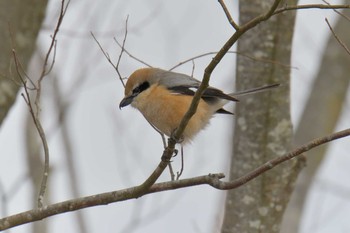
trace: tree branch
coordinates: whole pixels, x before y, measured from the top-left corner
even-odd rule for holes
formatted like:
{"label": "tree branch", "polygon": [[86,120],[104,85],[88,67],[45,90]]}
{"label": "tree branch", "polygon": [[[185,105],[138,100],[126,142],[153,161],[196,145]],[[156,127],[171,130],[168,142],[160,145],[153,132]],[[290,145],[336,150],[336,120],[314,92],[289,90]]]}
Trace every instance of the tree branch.
{"label": "tree branch", "polygon": [[196,92],[194,96],[191,104],[188,110],[184,116],[179,126],[172,135],[173,141],[178,142],[181,138],[186,126],[191,118],[195,113],[202,95],[207,87],[209,86],[209,82],[211,74],[218,64],[222,59],[237,40],[246,32],[260,23],[269,19],[277,8],[281,0],[275,0],[270,9],[267,13],[257,17],[253,19],[239,28],[229,39],[215,56],[206,68],[204,72],[203,78],[201,84]]}
{"label": "tree branch", "polygon": [[334,31],[327,18],[325,18],[325,20],[332,33],[334,37],[338,42],[344,49],[348,54],[349,55],[350,55],[350,51],[346,44],[342,41]]}
{"label": "tree branch", "polygon": [[218,0],[218,1],[222,7],[228,20],[232,27],[236,29],[237,30],[239,30],[239,28],[238,24],[236,24],[227,8],[223,0]]}
{"label": "tree branch", "polygon": [[[41,85],[43,80],[52,69],[55,62],[56,48],[57,41],[56,40],[57,35],[62,22],[68,7],[70,0],[67,1],[67,5],[65,0],[61,0],[61,5],[59,17],[53,34],[51,37],[51,43],[46,54],[40,76],[38,78],[35,84],[32,79],[25,74],[25,77],[22,76],[21,71],[24,72],[21,64],[14,48],[12,49],[16,67],[17,74],[19,77],[24,87],[24,93],[22,95],[28,107],[34,123],[42,142],[44,151],[44,169],[42,179],[38,196],[38,206],[40,209],[43,205],[43,201],[46,190],[49,171],[49,150],[47,141],[45,133],[41,123],[40,117],[41,107],[40,105],[42,88]],[[33,101],[30,95],[29,90],[36,91],[34,101]],[[49,68],[47,68],[50,56],[53,51],[53,57]],[[34,88],[28,87],[27,80],[29,80]]]}
{"label": "tree branch", "polygon": [[236,31],[229,39],[215,56],[205,70],[202,82],[194,97],[191,105],[178,128],[168,140],[168,145],[163,152],[162,159],[159,164],[147,180],[140,185],[122,190],[74,199],[28,211],[0,219],[0,230],[4,230],[16,226],[46,218],[50,216],[98,205],[104,205],[140,197],[147,194],[193,186],[207,184],[218,189],[224,190],[237,188],[276,166],[297,156],[315,147],[334,140],[350,135],[350,128],[312,141],[296,149],[285,155],[269,161],[245,175],[235,180],[227,182],[220,181],[225,176],[222,174],[213,174],[186,179],[154,184],[167,166],[174,151],[176,142],[180,139],[183,132],[190,119],[196,111],[201,96],[209,84],[211,74],[221,60],[237,40],[246,32],[262,22],[267,20],[273,15],[289,10],[318,8],[322,9],[349,8],[349,5],[338,5],[334,6],[320,5],[311,5],[284,7],[276,10],[281,0],[275,0],[275,1],[268,12],[251,20],[251,21],[236,29]]}
{"label": "tree branch", "polygon": [[306,5],[288,6],[287,6],[277,9],[276,10],[273,14],[274,15],[282,13],[286,11],[296,10],[313,9],[327,9],[331,10],[338,9],[349,9],[350,7],[350,5],[334,5],[316,4],[308,4]]}
{"label": "tree branch", "polygon": [[[142,185],[116,191],[103,193],[70,200],[46,206],[42,208],[31,210],[0,219],[0,231],[24,224],[40,220],[55,215],[95,206],[104,205],[129,200],[153,193],[207,184],[217,189],[223,190],[234,189],[239,187],[278,165],[302,154],[316,147],[334,140],[346,137],[350,135],[350,128],[345,130],[334,133],[327,136],[316,139],[293,150],[287,154],[269,161],[250,172],[232,181],[225,182],[220,180],[225,177],[222,173],[216,174],[212,174],[185,179],[165,182],[154,184],[154,183],[162,172],[167,167],[167,162],[162,161],[152,174]],[[171,156],[173,152],[164,150],[164,156],[167,156],[166,153]]]}
{"label": "tree branch", "polygon": [[[299,69],[296,67],[290,66],[277,61],[259,58],[242,52],[234,51],[227,51],[226,55],[227,54],[237,54],[238,56],[242,56],[251,60],[256,61],[254,62],[269,63],[274,64],[282,67],[288,69]],[[208,52],[192,57],[182,61],[170,68],[169,71],[172,71],[177,68],[187,63],[200,58],[211,55],[215,55],[219,52],[215,51],[217,52]]]}

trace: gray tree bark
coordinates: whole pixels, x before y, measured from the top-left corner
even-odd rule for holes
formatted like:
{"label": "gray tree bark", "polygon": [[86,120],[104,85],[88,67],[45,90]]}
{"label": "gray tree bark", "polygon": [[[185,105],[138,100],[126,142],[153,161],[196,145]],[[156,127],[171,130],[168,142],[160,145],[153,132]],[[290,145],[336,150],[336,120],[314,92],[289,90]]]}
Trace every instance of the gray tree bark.
{"label": "gray tree bark", "polygon": [[37,36],[44,18],[47,2],[46,0],[0,0],[0,42],[1,40],[0,47],[0,126],[6,115],[13,104],[20,86],[13,81],[13,79],[18,79],[12,57],[12,50],[14,47],[24,69],[26,69],[32,54],[35,49],[36,41]]}
{"label": "gray tree bark", "polygon": [[[252,61],[242,56],[238,56],[237,61],[236,84],[237,90],[241,90],[273,83],[281,83],[280,87],[271,91],[253,95],[243,99],[237,104],[235,121],[233,154],[231,164],[230,179],[235,179],[271,159],[284,154],[291,149],[292,141],[292,127],[290,117],[290,94],[289,90],[290,78],[290,69],[279,64],[290,65],[291,48],[295,16],[295,12],[289,12],[284,14],[280,14],[261,24],[244,35],[238,42],[238,48],[239,53],[249,54],[266,61],[272,60],[277,62],[260,62]],[[228,191],[227,195],[222,233],[238,232],[242,233],[263,232],[279,232],[282,216],[289,199],[294,183],[302,164],[297,160],[291,160],[253,180],[242,187],[235,190]],[[244,23],[256,16],[267,12],[273,1],[261,1],[257,0],[247,1],[239,1],[240,9],[240,24]],[[295,5],[296,1],[288,1],[288,4]]]}

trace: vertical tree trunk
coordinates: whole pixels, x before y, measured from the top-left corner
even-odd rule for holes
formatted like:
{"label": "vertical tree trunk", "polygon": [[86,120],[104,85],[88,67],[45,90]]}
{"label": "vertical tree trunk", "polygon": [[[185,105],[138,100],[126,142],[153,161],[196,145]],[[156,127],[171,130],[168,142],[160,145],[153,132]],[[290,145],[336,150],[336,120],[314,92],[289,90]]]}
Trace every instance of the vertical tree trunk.
{"label": "vertical tree trunk", "polygon": [[33,51],[35,50],[36,39],[42,23],[45,13],[47,2],[46,0],[0,0],[0,42],[1,40],[0,47],[0,125],[6,116],[14,101],[20,86],[14,83],[12,79],[18,79],[15,67],[12,58],[12,49],[14,47],[24,69],[26,69]]}
{"label": "vertical tree trunk", "polygon": [[[295,144],[299,145],[313,138],[329,134],[333,132],[343,107],[350,81],[349,75],[350,71],[350,57],[331,34],[323,56],[320,68],[312,88],[311,92],[295,134]],[[328,148],[328,144],[324,145],[308,152],[307,162],[308,166],[301,173],[297,183],[295,191],[292,196],[291,202],[287,209],[284,219],[281,232],[290,233],[298,232],[300,221],[308,190]],[[350,45],[350,35],[348,31],[350,23],[345,17],[340,17],[334,29],[338,36],[345,44]]]}
{"label": "vertical tree trunk", "polygon": [[[252,61],[242,56],[237,57],[237,71],[236,84],[237,90],[241,90],[273,83],[281,83],[280,88],[250,96],[243,99],[237,104],[233,153],[230,176],[232,180],[240,176],[271,159],[285,154],[291,148],[292,140],[292,127],[290,119],[290,105],[289,90],[290,68],[278,64],[290,65],[292,39],[295,17],[295,12],[287,12],[273,17],[247,33],[238,41],[238,52],[251,55],[267,61],[273,60],[277,63]],[[284,210],[288,202],[294,182],[301,167],[297,160],[292,160],[268,172],[238,189],[229,191],[227,195],[222,233],[234,232],[278,232]],[[239,1],[240,9],[240,24],[244,23],[256,16],[266,12],[270,7],[273,1],[261,1],[257,0],[247,1]],[[295,0],[287,2],[295,5]]]}

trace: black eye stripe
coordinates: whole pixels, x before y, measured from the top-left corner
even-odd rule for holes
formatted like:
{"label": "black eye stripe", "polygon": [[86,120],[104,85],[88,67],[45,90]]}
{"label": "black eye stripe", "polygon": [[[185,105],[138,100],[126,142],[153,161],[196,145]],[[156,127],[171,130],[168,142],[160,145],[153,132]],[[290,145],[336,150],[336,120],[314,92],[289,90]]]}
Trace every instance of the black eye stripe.
{"label": "black eye stripe", "polygon": [[146,81],[140,84],[140,85],[133,89],[133,95],[136,95],[149,88],[150,86],[149,82]]}

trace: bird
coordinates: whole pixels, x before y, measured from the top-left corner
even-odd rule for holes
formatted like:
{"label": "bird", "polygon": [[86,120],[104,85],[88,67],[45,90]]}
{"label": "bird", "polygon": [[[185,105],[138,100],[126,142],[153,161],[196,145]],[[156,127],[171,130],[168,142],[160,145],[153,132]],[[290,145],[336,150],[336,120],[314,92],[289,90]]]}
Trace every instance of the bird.
{"label": "bird", "polygon": [[[125,96],[121,101],[119,105],[120,109],[129,105],[139,110],[149,123],[162,133],[170,137],[180,124],[183,117],[190,107],[193,97],[195,93],[201,84],[200,81],[188,75],[165,70],[157,68],[140,68],[133,72],[127,80],[124,92]],[[258,92],[277,87],[280,84],[273,84],[234,93],[226,94],[221,90],[210,86],[206,88],[200,99],[197,110],[188,123],[183,133],[181,140],[182,145],[192,141],[195,136],[208,125],[211,118],[216,114],[234,114],[222,108],[229,102],[235,102],[239,101],[236,97],[248,94]]]}

